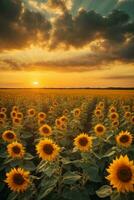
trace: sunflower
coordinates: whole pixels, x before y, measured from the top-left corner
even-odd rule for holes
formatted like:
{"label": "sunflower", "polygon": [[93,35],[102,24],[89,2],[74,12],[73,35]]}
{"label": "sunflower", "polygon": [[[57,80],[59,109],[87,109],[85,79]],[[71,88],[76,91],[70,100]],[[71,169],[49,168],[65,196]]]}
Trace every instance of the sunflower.
{"label": "sunflower", "polygon": [[95,109],[98,110],[102,110],[102,109],[98,104]]}
{"label": "sunflower", "polygon": [[122,155],[118,158],[117,158],[112,162],[107,170],[107,172],[110,174],[105,178],[107,179],[111,182],[109,183],[114,187],[112,188],[116,188],[118,192],[125,192],[134,191],[134,162],[129,160],[128,156],[127,155],[123,156]]}
{"label": "sunflower", "polygon": [[106,127],[102,124],[97,124],[94,128],[94,130],[97,136],[102,136],[106,131]]}
{"label": "sunflower", "polygon": [[36,111],[34,110],[36,109],[31,108],[30,110],[29,108],[27,112],[29,117],[31,117],[35,116]]}
{"label": "sunflower", "polygon": [[59,128],[61,126],[62,122],[60,119],[56,119],[55,122],[56,127]]}
{"label": "sunflower", "polygon": [[20,125],[21,123],[21,119],[16,117],[11,120],[13,120],[13,124],[16,126]]}
{"label": "sunflower", "polygon": [[13,106],[12,111],[19,112],[19,108],[17,106]]}
{"label": "sunflower", "polygon": [[78,108],[74,109],[73,113],[74,117],[79,117],[81,112],[82,111]]}
{"label": "sunflower", "polygon": [[102,101],[103,102],[99,102],[98,106],[101,107],[102,110],[104,107],[104,102]]}
{"label": "sunflower", "polygon": [[8,142],[12,142],[17,139],[17,138],[16,134],[12,131],[11,130],[7,130],[3,132],[2,137],[4,141]]}
{"label": "sunflower", "polygon": [[46,114],[43,112],[39,112],[38,114],[38,118],[43,120],[46,119]]}
{"label": "sunflower", "polygon": [[49,110],[50,113],[54,111],[54,107],[52,105]]}
{"label": "sunflower", "polygon": [[68,115],[69,112],[66,108],[63,112],[63,115]]}
{"label": "sunflower", "polygon": [[124,105],[123,108],[124,111],[126,112],[130,110],[130,106],[128,105]]}
{"label": "sunflower", "polygon": [[12,118],[16,117],[17,113],[16,111],[12,111],[10,114],[11,118]]}
{"label": "sunflower", "polygon": [[109,110],[110,113],[116,112],[116,108],[113,106],[111,106]]}
{"label": "sunflower", "polygon": [[24,118],[23,117],[23,113],[19,112],[18,112],[16,117],[20,119]]}
{"label": "sunflower", "polygon": [[125,112],[124,116],[128,121],[131,117],[131,112]]}
{"label": "sunflower", "polygon": [[119,125],[119,121],[118,120],[114,120],[113,122],[112,120],[112,126],[113,128],[117,128]]}
{"label": "sunflower", "polygon": [[43,136],[50,136],[52,134],[52,130],[50,126],[46,124],[44,125],[42,125],[39,129],[40,135]]}
{"label": "sunflower", "polygon": [[53,102],[52,106],[53,105],[55,107],[59,104],[57,102]]}
{"label": "sunflower", "polygon": [[63,115],[64,116],[60,117],[60,120],[64,123],[66,123],[68,121],[67,117]]}
{"label": "sunflower", "polygon": [[130,146],[132,144],[133,138],[131,134],[127,131],[121,131],[116,137],[116,141],[119,146],[126,147],[126,148]]}
{"label": "sunflower", "polygon": [[5,113],[7,110],[7,108],[3,107],[0,109],[2,110],[0,111]]}
{"label": "sunflower", "polygon": [[38,156],[44,160],[46,160],[50,161],[55,160],[59,153],[60,149],[60,147],[53,142],[53,141],[49,139],[45,139],[43,140],[42,140],[38,143],[36,147],[37,153],[38,154],[40,155]]}
{"label": "sunflower", "polygon": [[98,109],[95,109],[94,113],[96,117],[100,117],[102,113],[102,111]]}
{"label": "sunflower", "polygon": [[12,168],[10,172],[6,173],[6,178],[5,182],[9,185],[8,186],[12,191],[17,192],[23,192],[28,188],[30,183],[30,178],[29,176],[30,172],[28,171],[23,170],[25,169],[19,168]]}
{"label": "sunflower", "polygon": [[0,119],[4,119],[2,120],[6,119],[6,114],[4,112],[0,112]]}
{"label": "sunflower", "polygon": [[111,112],[109,116],[112,121],[116,120],[120,117],[119,116],[117,112],[112,112],[112,114]]}
{"label": "sunflower", "polygon": [[23,158],[25,153],[25,152],[24,148],[22,144],[17,142],[13,142],[7,145],[7,151],[10,156],[10,157],[15,158]]}
{"label": "sunflower", "polygon": [[92,146],[92,137],[87,135],[88,134],[82,133],[81,134],[77,136],[74,140],[74,143],[75,147],[81,151],[85,152],[90,150]]}

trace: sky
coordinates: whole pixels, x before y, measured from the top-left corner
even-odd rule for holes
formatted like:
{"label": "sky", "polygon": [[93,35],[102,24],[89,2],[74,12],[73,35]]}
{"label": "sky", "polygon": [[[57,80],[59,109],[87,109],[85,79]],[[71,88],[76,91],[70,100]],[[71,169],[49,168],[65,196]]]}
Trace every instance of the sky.
{"label": "sky", "polygon": [[57,87],[134,87],[134,0],[0,0],[0,84],[0,88],[15,88],[44,87],[42,88]]}

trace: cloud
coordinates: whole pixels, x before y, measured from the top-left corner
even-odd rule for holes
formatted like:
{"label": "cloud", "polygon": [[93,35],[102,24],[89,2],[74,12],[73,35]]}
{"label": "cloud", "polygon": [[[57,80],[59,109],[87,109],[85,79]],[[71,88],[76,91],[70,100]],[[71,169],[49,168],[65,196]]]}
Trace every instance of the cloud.
{"label": "cloud", "polygon": [[34,43],[38,41],[38,43],[41,37],[44,42],[49,39],[49,32],[51,28],[51,25],[48,19],[44,18],[46,17],[40,13],[31,11],[25,8],[21,0],[1,0],[0,3],[0,41],[1,45],[0,48],[1,50],[10,49],[17,49],[25,47]]}
{"label": "cloud", "polygon": [[53,25],[53,31],[51,41],[51,47],[54,48],[59,45],[63,45],[77,47],[81,48],[82,47],[89,44],[96,38],[103,38],[113,42],[124,42],[127,33],[134,34],[126,28],[129,26],[129,16],[125,13],[122,11],[115,10],[106,17],[104,17],[94,11],[87,11],[83,9],[80,9],[78,13],[75,17],[71,17],[73,16],[67,12],[60,16],[56,19]]}
{"label": "cloud", "polygon": [[134,0],[120,0],[116,7],[116,9],[118,9],[123,10],[123,11],[128,13],[131,17],[133,20],[134,18]]}
{"label": "cloud", "polygon": [[[62,12],[60,14],[56,15],[53,21],[45,16],[45,13],[40,12],[30,9],[23,4],[21,0],[0,0],[0,44],[1,42],[0,50],[20,49],[34,45],[39,46],[47,50],[56,52],[60,48],[64,48],[64,50],[69,50],[70,48],[79,49],[86,47],[90,49],[85,55],[73,56],[69,58],[60,58],[53,60],[53,58],[45,60],[43,58],[39,61],[19,62],[14,58],[1,58],[0,68],[3,69],[6,67],[13,70],[32,69],[30,68],[36,69],[36,65],[43,69],[50,69],[54,68],[65,71],[68,70],[76,70],[80,71],[85,70],[102,69],[104,65],[107,66],[111,63],[117,61],[124,63],[130,63],[134,64],[134,23],[129,16],[124,11],[118,10],[114,10],[106,16],[99,14],[94,11],[88,11],[82,8],[78,10],[77,14],[74,16],[70,13],[69,9],[71,6],[71,1],[55,0],[51,0],[43,4],[55,9],[59,8]],[[93,44],[94,40],[99,42]]]}
{"label": "cloud", "polygon": [[115,80],[113,79],[118,80],[120,79],[121,80],[130,80],[130,79],[134,80],[134,75],[124,75],[120,76],[122,75],[116,76],[111,75],[113,76],[102,77],[105,79],[112,79]]}

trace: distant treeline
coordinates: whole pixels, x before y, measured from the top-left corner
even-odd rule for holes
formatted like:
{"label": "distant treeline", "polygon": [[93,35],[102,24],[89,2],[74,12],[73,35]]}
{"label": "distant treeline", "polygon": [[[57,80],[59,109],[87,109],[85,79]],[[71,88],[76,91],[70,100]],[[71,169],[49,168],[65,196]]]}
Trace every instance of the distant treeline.
{"label": "distant treeline", "polygon": [[82,89],[93,90],[97,90],[95,89],[100,90],[134,90],[134,87],[113,87],[99,88],[94,88],[86,87],[82,87],[78,88],[80,87],[76,88],[69,87],[67,88],[62,88],[58,87],[60,88],[0,88],[1,89],[46,89],[59,90],[59,89],[62,90],[66,90],[71,89],[76,90],[77,89],[84,90]]}

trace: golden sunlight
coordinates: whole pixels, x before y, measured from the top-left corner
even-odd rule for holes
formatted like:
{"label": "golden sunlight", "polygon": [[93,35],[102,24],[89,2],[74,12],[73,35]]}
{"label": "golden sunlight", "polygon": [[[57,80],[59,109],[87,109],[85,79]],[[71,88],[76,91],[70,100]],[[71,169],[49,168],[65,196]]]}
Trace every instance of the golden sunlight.
{"label": "golden sunlight", "polygon": [[33,86],[37,86],[35,87],[39,86],[39,82],[38,81],[34,81],[33,84]]}

